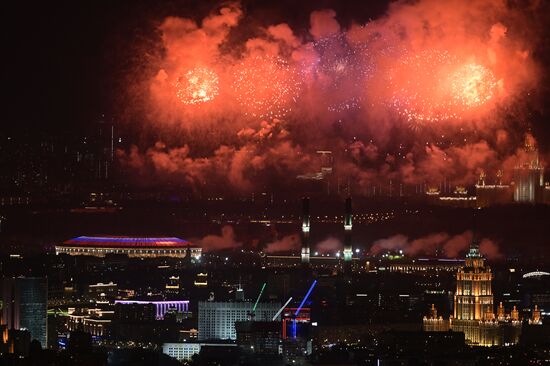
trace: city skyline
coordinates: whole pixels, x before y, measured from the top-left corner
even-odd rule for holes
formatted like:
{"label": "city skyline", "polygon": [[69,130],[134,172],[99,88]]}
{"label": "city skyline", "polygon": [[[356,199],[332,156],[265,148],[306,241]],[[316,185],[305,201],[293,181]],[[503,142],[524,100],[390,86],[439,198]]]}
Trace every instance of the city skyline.
{"label": "city skyline", "polygon": [[367,1],[317,0],[84,0],[76,2],[8,2],[2,24],[4,105],[0,149],[0,364],[14,366],[420,366],[547,365],[550,355],[550,2],[533,0],[385,0]]}
{"label": "city skyline", "polygon": [[[474,185],[482,171],[490,182],[499,178],[506,182],[514,181],[514,168],[523,158],[522,148],[526,135],[540,151],[542,161],[547,161],[549,149],[545,83],[548,52],[545,33],[534,24],[545,24],[543,2],[539,11],[488,1],[463,12],[454,1],[436,4],[445,18],[435,19],[428,0],[414,5],[378,3],[355,9],[350,5],[304,3],[295,14],[288,11],[289,4],[237,2],[220,5],[214,2],[180,4],[176,0],[133,6],[124,2],[102,8],[93,4],[91,14],[71,7],[58,9],[75,27],[75,33],[59,34],[65,22],[45,29],[55,34],[56,46],[38,54],[57,69],[67,67],[70,73],[58,72],[61,83],[50,81],[54,74],[21,73],[27,82],[18,82],[6,74],[13,101],[8,104],[8,122],[0,144],[14,158],[5,162],[13,179],[4,185],[14,190],[29,190],[27,180],[49,187],[56,180],[106,180],[140,189],[164,189],[176,186],[186,188],[190,194],[218,193],[220,184],[228,194],[245,195],[255,192],[288,190],[296,184],[296,177],[318,177],[324,163],[317,151],[331,151],[332,173],[343,186],[351,180],[356,195],[393,181],[395,194],[401,185]],[[196,69],[196,94],[201,96],[209,75],[205,68],[216,74],[215,98],[194,97],[193,103],[183,102],[176,86]],[[422,84],[432,76],[411,77],[432,69],[442,73],[438,88]],[[20,105],[26,99],[39,102],[58,95],[48,106],[26,109]],[[92,44],[72,51],[62,45],[77,42],[79,36],[86,36]],[[417,32],[422,16],[441,32]],[[25,51],[8,60],[16,68],[26,66]],[[78,92],[67,93],[79,86],[70,83],[79,72],[84,83]],[[469,17],[484,6],[492,17]],[[44,122],[34,122],[33,111],[42,110]],[[24,90],[32,78],[41,88]],[[117,23],[122,11],[129,11],[132,16]],[[274,95],[269,90],[286,90],[286,94]],[[111,16],[96,17],[94,10]],[[24,11],[14,4],[14,13]],[[31,92],[38,93],[34,98],[25,97]]]}

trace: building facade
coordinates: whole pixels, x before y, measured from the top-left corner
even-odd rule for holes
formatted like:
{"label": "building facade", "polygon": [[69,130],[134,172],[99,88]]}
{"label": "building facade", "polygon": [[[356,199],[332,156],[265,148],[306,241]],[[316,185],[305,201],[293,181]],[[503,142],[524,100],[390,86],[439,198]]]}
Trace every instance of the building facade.
{"label": "building facade", "polygon": [[251,312],[255,303],[249,302],[222,302],[200,301],[198,307],[198,324],[199,340],[237,340],[237,334],[234,322],[251,320],[258,321],[272,321],[272,319],[277,313],[282,304],[278,303],[258,303],[254,313]]}
{"label": "building facade", "polygon": [[495,317],[494,308],[494,301],[492,289],[492,280],[493,276],[490,267],[485,264],[485,259],[479,251],[479,246],[475,237],[466,256],[464,266],[458,269],[456,276],[456,289],[454,297],[454,306],[453,315],[447,320],[437,316],[437,311],[433,305],[429,316],[423,318],[423,327],[425,331],[445,331],[449,329],[455,332],[463,332],[467,344],[477,346],[496,346],[509,345],[518,343],[521,332],[521,325],[518,312],[515,306],[510,314],[506,314],[501,302]]}
{"label": "building facade", "polygon": [[202,252],[201,248],[192,244],[185,240],[173,237],[160,237],[156,238],[146,237],[104,236],[93,237],[89,236],[81,236],[66,241],[55,246],[56,254],[80,255],[104,257],[108,254],[123,254],[129,257],[144,258],[171,257],[184,259],[188,254],[196,261],[200,259]]}
{"label": "building facade", "polygon": [[31,340],[38,340],[44,348],[47,346],[47,309],[48,287],[46,278],[32,277],[18,277],[14,278],[4,278],[2,282],[2,288],[3,318],[9,330],[26,330],[30,332]]}
{"label": "building facade", "polygon": [[101,337],[109,335],[114,313],[113,311],[107,311],[97,308],[81,308],[77,309],[73,308],[69,308],[69,313],[66,324],[69,331],[82,331],[93,336],[101,336]]}
{"label": "building facade", "polygon": [[201,343],[197,342],[185,342],[181,343],[163,343],[162,348],[163,353],[180,361],[192,361],[192,356],[200,353],[202,347],[207,347],[215,349],[215,347],[237,347],[237,345],[235,344]]}
{"label": "building facade", "polygon": [[533,137],[527,134],[524,149],[526,157],[522,162],[515,167],[514,172],[514,181],[515,185],[514,194],[514,201],[521,203],[537,203],[542,202],[544,191],[544,168],[539,159],[539,155]]}
{"label": "building facade", "polygon": [[[187,300],[150,301],[128,300],[115,300],[115,308],[124,309],[135,312],[137,310],[129,310],[132,309],[140,309],[137,311],[142,311],[150,306],[154,315],[157,320],[163,320],[166,314],[171,311],[178,313],[183,313],[189,311],[189,301]],[[127,307],[124,305],[132,305]]]}

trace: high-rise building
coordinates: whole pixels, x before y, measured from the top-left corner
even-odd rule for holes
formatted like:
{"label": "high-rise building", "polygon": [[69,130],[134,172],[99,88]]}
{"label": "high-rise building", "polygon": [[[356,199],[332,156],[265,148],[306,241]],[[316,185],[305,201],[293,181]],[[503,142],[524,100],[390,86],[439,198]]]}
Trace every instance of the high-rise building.
{"label": "high-rise building", "polygon": [[344,261],[351,263],[352,260],[353,250],[351,239],[352,229],[352,204],[351,197],[348,197],[345,202],[345,206],[344,227],[345,232],[344,255]]}
{"label": "high-rise building", "polygon": [[112,174],[111,170],[113,166],[114,158],[114,124],[106,120],[104,115],[102,115],[96,126],[97,128],[95,132],[95,138],[97,146],[96,158],[94,170],[96,179],[101,180],[108,180]]}
{"label": "high-rise building", "polygon": [[505,313],[504,308],[500,304],[496,317],[494,311],[494,301],[492,289],[492,273],[490,267],[485,265],[485,259],[480,253],[477,239],[475,234],[466,257],[464,267],[459,268],[456,275],[456,291],[454,297],[454,312],[449,321],[437,316],[436,308],[432,306],[429,317],[424,317],[423,326],[425,331],[443,331],[450,328],[453,332],[464,332],[466,342],[471,345],[484,346],[496,346],[518,343],[521,330],[521,323],[518,318],[517,310],[515,308],[509,315]]}
{"label": "high-rise building", "polygon": [[279,302],[267,303],[258,303],[252,317],[252,310],[255,304],[251,302],[224,302],[202,301],[198,303],[198,324],[199,340],[235,340],[237,337],[235,322],[251,320],[256,321],[272,321],[281,306]]}
{"label": "high-rise building", "polygon": [[305,197],[302,199],[303,209],[302,234],[301,255],[301,262],[305,264],[309,264],[310,260],[310,249],[309,242],[310,224],[309,201],[309,197]]}
{"label": "high-rise building", "polygon": [[474,239],[466,256],[464,267],[459,269],[456,276],[457,286],[454,298],[454,318],[457,320],[471,320],[494,319],[493,304],[493,295],[491,286],[492,280],[492,273],[490,267],[485,266],[485,260],[479,251],[479,247],[476,239]]}
{"label": "high-rise building", "polygon": [[539,159],[538,151],[535,144],[534,138],[528,134],[525,140],[524,150],[526,154],[526,158],[514,168],[514,180],[515,184],[514,197],[514,202],[527,203],[532,203],[541,202],[544,188],[544,168]]}
{"label": "high-rise building", "polygon": [[246,351],[251,351],[257,355],[279,355],[281,352],[281,327],[280,322],[268,321],[270,322],[246,321],[236,322],[237,344]]}
{"label": "high-rise building", "polygon": [[18,277],[14,278],[3,278],[2,285],[3,317],[9,330],[27,330],[30,332],[31,340],[37,339],[43,347],[47,347],[47,279],[35,277]]}

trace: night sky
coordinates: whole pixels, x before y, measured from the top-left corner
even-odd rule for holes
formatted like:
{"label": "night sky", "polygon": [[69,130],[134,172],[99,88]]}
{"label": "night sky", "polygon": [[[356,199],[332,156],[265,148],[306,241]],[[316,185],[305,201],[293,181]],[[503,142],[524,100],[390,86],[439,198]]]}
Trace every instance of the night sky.
{"label": "night sky", "polygon": [[[103,116],[115,122],[120,130],[132,130],[139,153],[152,150],[163,158],[179,154],[190,145],[190,156],[212,159],[222,146],[228,145],[240,152],[243,146],[234,143],[237,134],[243,132],[242,125],[226,132],[220,127],[219,137],[210,139],[208,147],[193,143],[202,140],[199,133],[169,129],[159,123],[165,118],[165,105],[159,104],[155,108],[145,107],[144,88],[166,64],[167,49],[162,44],[162,24],[169,17],[189,18],[200,24],[201,20],[215,13],[226,4],[218,1],[90,1],[75,2],[46,2],[32,3],[10,2],[6,7],[2,30],[4,49],[2,76],[5,93],[3,134],[50,135],[77,135]],[[243,15],[236,26],[232,28],[220,49],[232,52],[242,52],[247,39],[261,36],[267,26],[285,22],[300,40],[309,39],[310,17],[314,10],[333,9],[342,30],[350,29],[354,24],[365,24],[384,16],[391,8],[386,1],[362,3],[351,1],[241,1],[240,6]],[[508,114],[515,120],[499,127],[506,131],[521,125],[512,135],[515,144],[527,130],[531,130],[543,154],[548,154],[550,143],[548,68],[550,57],[550,37],[547,28],[550,11],[548,3],[536,3],[536,8],[527,1],[508,2],[510,9],[523,11],[531,32],[537,35],[532,58],[539,69],[537,89],[514,96],[515,103],[508,103]],[[365,146],[370,139],[384,140],[372,132],[365,132],[352,124],[339,126],[339,120],[318,129],[325,134],[314,141],[323,141],[324,145],[314,146],[302,137],[309,130],[302,125],[290,126],[293,154],[303,154],[297,147],[312,151],[329,145],[351,151],[346,145],[358,139]],[[355,164],[363,172],[372,165],[384,163],[383,154],[392,154],[400,141],[378,145],[377,161]],[[282,166],[262,166],[269,176],[266,181],[275,181],[272,171],[285,171],[287,162]],[[257,167],[245,167],[242,174],[248,182],[265,171],[249,171]],[[406,130],[396,131],[393,125],[382,132],[389,136],[408,135]],[[122,153],[126,163],[133,167],[137,164],[127,149]],[[289,171],[292,177],[310,163],[305,161]],[[521,37],[522,29],[510,27],[511,37]],[[158,159],[152,163],[140,161],[142,165],[152,165],[159,172]],[[505,153],[490,145],[500,155],[512,154],[512,144]],[[177,161],[171,170],[183,170]],[[266,161],[277,159],[257,153]],[[404,180],[401,168],[395,175]],[[196,181],[204,178],[187,177],[183,179]],[[356,126],[363,117],[353,117]],[[337,137],[337,141],[329,142],[333,135]],[[430,131],[430,140],[437,134]],[[360,153],[368,154],[368,147]],[[160,153],[166,144],[167,151]],[[147,142],[142,137],[148,133]],[[231,167],[236,163],[232,157]]]}
{"label": "night sky", "polygon": [[[4,132],[38,130],[54,133],[72,129],[77,131],[84,125],[93,121],[103,113],[116,113],[113,103],[117,96],[112,94],[128,64],[132,62],[134,46],[155,30],[162,18],[168,15],[178,15],[200,19],[217,7],[218,1],[202,1],[85,0],[76,2],[67,1],[51,2],[10,2],[5,5],[2,33],[4,48],[2,75],[5,93]],[[294,1],[246,1],[242,3],[246,12],[252,16],[250,22],[265,21],[276,23],[283,20],[307,30],[308,15],[313,9],[334,8],[343,22],[351,22],[351,17],[358,21],[364,21],[384,13],[388,3],[384,1],[371,1],[366,5],[357,7],[354,1],[300,1],[299,5]]]}

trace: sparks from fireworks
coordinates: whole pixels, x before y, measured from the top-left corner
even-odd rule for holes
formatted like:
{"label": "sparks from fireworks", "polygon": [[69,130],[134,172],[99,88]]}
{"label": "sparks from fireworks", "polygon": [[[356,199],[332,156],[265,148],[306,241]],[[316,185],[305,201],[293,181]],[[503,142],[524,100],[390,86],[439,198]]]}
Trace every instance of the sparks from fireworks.
{"label": "sparks from fireworks", "polygon": [[491,100],[495,94],[497,84],[491,71],[482,65],[471,62],[464,62],[446,51],[432,50],[427,50],[404,57],[394,68],[388,72],[388,86],[391,90],[390,105],[400,115],[412,124],[450,120],[459,120]]}
{"label": "sparks from fireworks", "polygon": [[468,63],[458,68],[451,76],[451,86],[454,96],[458,103],[466,107],[476,107],[481,105],[488,101],[494,96],[497,85],[497,82],[492,72],[488,69],[481,65],[473,63]]}
{"label": "sparks from fireworks", "polygon": [[253,117],[264,119],[283,118],[290,112],[298,97],[301,83],[294,69],[283,59],[279,57],[267,56],[263,57],[257,56],[253,56],[246,59],[237,66],[234,74],[233,89],[236,94],[236,98],[239,103],[244,109],[244,113]]}
{"label": "sparks from fireworks", "polygon": [[341,32],[315,41],[312,46],[318,56],[310,62],[301,65],[302,75],[305,80],[314,80],[321,89],[330,94],[331,101],[326,108],[331,112],[344,112],[360,108],[362,99],[361,92],[373,71],[373,63],[370,57],[367,43],[349,43],[346,33]]}
{"label": "sparks from fireworks", "polygon": [[213,100],[219,94],[219,78],[215,72],[205,67],[196,67],[190,70],[189,70],[178,78],[174,85],[176,90],[176,96],[183,104],[190,105],[199,105]]}

